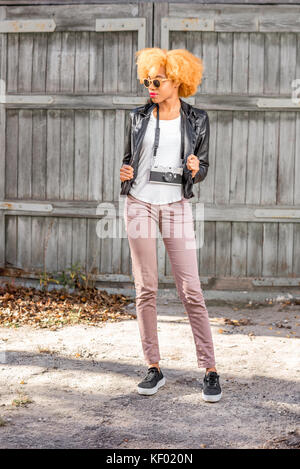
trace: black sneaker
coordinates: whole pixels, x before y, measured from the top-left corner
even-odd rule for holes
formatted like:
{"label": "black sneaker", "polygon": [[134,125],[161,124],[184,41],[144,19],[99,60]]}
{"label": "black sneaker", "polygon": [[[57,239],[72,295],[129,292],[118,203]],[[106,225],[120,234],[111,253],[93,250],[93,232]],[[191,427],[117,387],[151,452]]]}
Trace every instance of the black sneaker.
{"label": "black sneaker", "polygon": [[157,392],[159,388],[165,384],[165,378],[162,373],[161,370],[159,372],[157,367],[149,367],[147,373],[144,378],[138,385],[138,393],[141,394],[147,395],[151,395]]}
{"label": "black sneaker", "polygon": [[219,380],[219,376],[215,371],[211,371],[205,374],[203,381],[202,397],[205,401],[212,402],[216,402],[220,400],[222,395],[221,386],[220,388]]}

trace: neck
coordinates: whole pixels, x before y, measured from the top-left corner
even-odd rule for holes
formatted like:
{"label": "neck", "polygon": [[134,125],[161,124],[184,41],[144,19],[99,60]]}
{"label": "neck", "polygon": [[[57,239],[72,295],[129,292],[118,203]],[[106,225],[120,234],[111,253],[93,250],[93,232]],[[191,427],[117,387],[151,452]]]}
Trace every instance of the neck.
{"label": "neck", "polygon": [[159,104],[159,111],[165,114],[171,114],[177,112],[179,109],[180,111],[181,104],[180,100],[178,96],[173,97],[167,98],[165,100],[160,103]]}

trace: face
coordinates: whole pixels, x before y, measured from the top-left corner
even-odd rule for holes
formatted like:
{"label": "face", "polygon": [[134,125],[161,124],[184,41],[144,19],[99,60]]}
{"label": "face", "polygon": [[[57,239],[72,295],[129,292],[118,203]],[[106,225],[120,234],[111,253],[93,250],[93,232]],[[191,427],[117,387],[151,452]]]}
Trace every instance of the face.
{"label": "face", "polygon": [[[149,95],[154,103],[158,103],[162,102],[168,98],[178,97],[178,90],[179,84],[171,80],[167,80],[165,81],[161,81],[159,88],[156,88],[152,82],[148,89]],[[166,74],[165,67],[161,66],[155,76],[149,74],[148,78],[152,79],[156,78],[160,79],[161,78],[167,78]]]}

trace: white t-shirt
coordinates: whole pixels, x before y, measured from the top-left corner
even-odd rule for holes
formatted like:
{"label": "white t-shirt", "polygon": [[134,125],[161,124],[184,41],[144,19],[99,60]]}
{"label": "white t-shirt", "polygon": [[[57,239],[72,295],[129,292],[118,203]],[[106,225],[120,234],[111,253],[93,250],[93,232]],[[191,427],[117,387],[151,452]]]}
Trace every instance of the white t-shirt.
{"label": "white t-shirt", "polygon": [[[140,200],[154,204],[165,204],[178,201],[183,198],[183,189],[182,185],[174,185],[166,183],[155,183],[149,182],[150,169],[153,158],[153,148],[155,136],[155,131],[157,119],[154,116],[152,111],[142,145],[140,156],[137,176],[131,187],[129,193],[133,196]],[[163,120],[159,119],[160,134],[159,143],[155,159],[155,165],[159,165],[171,167],[182,167],[181,152],[181,114],[177,118],[170,120]]]}

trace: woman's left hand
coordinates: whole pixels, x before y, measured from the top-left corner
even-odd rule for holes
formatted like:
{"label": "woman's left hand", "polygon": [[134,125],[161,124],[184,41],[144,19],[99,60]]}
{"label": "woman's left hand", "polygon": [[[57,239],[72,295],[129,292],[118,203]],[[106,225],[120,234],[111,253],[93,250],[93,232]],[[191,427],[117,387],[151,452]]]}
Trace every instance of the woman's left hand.
{"label": "woman's left hand", "polygon": [[199,170],[199,160],[196,155],[190,154],[187,159],[187,168],[192,171],[192,177],[196,176],[195,175]]}

